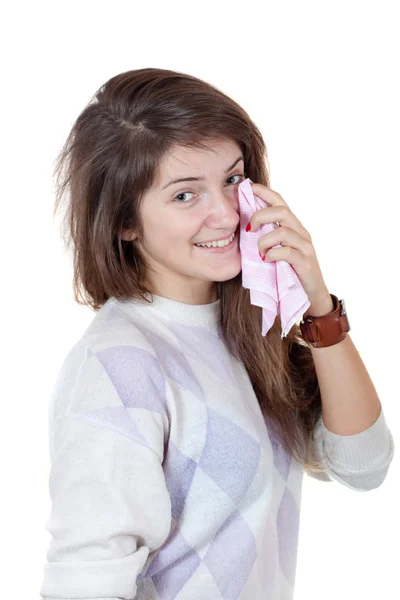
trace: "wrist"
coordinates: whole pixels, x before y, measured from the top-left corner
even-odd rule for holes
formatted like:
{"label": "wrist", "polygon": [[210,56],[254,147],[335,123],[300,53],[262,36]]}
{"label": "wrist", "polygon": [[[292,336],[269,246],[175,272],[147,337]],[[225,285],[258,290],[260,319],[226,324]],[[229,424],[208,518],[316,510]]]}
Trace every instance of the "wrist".
{"label": "wrist", "polygon": [[317,300],[313,301],[304,314],[303,318],[310,316],[317,317],[326,315],[330,313],[334,310],[334,303],[328,291],[324,296]]}

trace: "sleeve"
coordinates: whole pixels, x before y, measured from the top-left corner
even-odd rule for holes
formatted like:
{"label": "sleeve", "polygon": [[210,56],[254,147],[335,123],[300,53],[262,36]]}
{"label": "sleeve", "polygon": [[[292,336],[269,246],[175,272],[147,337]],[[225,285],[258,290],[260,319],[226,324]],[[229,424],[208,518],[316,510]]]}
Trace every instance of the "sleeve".
{"label": "sleeve", "polygon": [[354,435],[342,436],[329,431],[326,427],[321,416],[314,429],[314,434],[310,441],[308,449],[308,455],[318,462],[325,471],[319,473],[306,469],[307,475],[318,480],[330,482],[335,480],[349,488],[358,491],[368,491],[379,487],[385,479],[394,454],[394,440],[384,416],[382,408],[378,419],[370,428]]}
{"label": "sleeve", "polygon": [[[158,415],[142,407],[136,411],[117,404],[120,398],[115,393],[114,406],[110,406],[111,388],[105,389],[97,380],[94,394],[88,401],[91,405],[90,410],[79,410],[70,403],[66,414],[57,418],[51,429],[50,444],[51,465],[49,481],[51,512],[45,527],[52,536],[44,570],[44,577],[40,595],[46,600],[61,600],[72,599],[133,600],[137,592],[137,578],[146,563],[149,553],[159,548],[169,536],[171,524],[171,501],[164,476],[162,451],[165,432]],[[73,386],[73,397],[88,397],[88,377],[96,378],[98,362],[94,361],[94,369],[84,367]],[[95,399],[99,405],[105,397],[107,406],[94,406]],[[146,435],[154,441],[149,444]]]}

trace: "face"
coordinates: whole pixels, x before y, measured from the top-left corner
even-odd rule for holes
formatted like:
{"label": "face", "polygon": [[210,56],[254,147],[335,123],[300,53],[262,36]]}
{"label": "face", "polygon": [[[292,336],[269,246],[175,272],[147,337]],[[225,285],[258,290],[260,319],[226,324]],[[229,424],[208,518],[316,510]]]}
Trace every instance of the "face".
{"label": "face", "polygon": [[[211,149],[189,149],[177,146],[160,163],[156,181],[144,196],[141,208],[144,236],[141,244],[134,234],[127,234],[124,239],[134,240],[149,262],[152,268],[147,277],[150,288],[155,294],[190,304],[203,304],[217,301],[216,282],[228,280],[236,276],[241,270],[241,259],[239,247],[239,215],[238,186],[245,178],[241,148],[234,142],[219,140],[208,144]],[[209,249],[195,246],[196,243],[221,240],[228,237],[235,232],[233,242],[226,247]],[[200,178],[196,181],[183,181],[172,183],[175,179]]]}

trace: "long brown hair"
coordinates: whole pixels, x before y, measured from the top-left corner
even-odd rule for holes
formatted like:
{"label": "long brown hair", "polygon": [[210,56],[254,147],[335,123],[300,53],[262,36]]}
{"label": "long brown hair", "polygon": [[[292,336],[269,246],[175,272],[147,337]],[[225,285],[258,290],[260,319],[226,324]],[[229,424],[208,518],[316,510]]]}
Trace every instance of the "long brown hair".
{"label": "long brown hair", "polygon": [[[153,297],[146,283],[147,262],[133,242],[121,239],[122,230],[135,231],[140,239],[144,236],[139,211],[143,196],[155,179],[158,165],[168,151],[176,145],[192,148],[208,148],[207,140],[234,140],[243,152],[246,177],[269,187],[269,174],[267,151],[261,133],[245,111],[236,102],[212,85],[191,75],[164,69],[144,68],[126,72],[113,77],[102,86],[77,118],[58,157],[55,169],[56,183],[55,216],[67,189],[69,193],[62,225],[62,235],[68,252],[72,241],[74,299],[79,304],[84,304],[97,311],[110,296],[121,299]],[[282,339],[280,314],[266,336],[261,335],[262,308],[250,304],[249,290],[243,288],[241,272],[232,279],[217,283],[217,293],[221,303],[223,336],[229,351],[244,364],[272,436],[281,443],[285,451],[311,470],[322,471],[321,467],[307,455],[307,442],[322,411],[321,398],[311,350],[302,338],[299,325],[294,324],[288,335]]]}

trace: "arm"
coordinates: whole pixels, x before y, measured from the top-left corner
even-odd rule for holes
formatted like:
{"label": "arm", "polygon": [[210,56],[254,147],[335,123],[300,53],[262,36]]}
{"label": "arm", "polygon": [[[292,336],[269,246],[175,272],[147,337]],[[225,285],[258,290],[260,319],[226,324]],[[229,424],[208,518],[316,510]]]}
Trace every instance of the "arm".
{"label": "arm", "polygon": [[[133,600],[137,591],[136,580],[143,568],[150,553],[162,545],[170,533],[171,519],[171,503],[162,466],[165,431],[159,414],[141,409],[140,432],[130,413],[122,404],[114,387],[109,381],[98,360],[92,356],[77,368],[65,372],[60,378],[50,432],[51,464],[49,487],[52,504],[50,517],[46,526],[52,537],[44,572],[44,579],[40,594],[46,600],[63,600],[73,598],[112,600]],[[75,381],[65,389],[65,381]]]}
{"label": "arm", "polygon": [[75,597],[133,599],[136,593],[136,578],[143,568],[149,553],[162,545],[170,532],[171,512],[170,498],[166,486],[161,462],[154,451],[117,432],[78,418],[67,417],[58,425],[59,448],[53,460],[50,478],[50,492],[52,503],[51,515],[46,527],[52,536],[50,548],[48,552],[41,595],[45,598],[69,599]]}
{"label": "arm", "polygon": [[317,423],[309,443],[308,454],[320,463],[325,469],[325,473],[318,473],[309,470],[305,471],[310,477],[324,481],[336,481],[356,491],[367,491],[377,488],[384,481],[394,454],[394,442],[393,437],[386,423],[383,411],[381,411],[380,416],[374,424],[363,432],[351,435],[339,435],[329,431],[324,424],[322,416]]}
{"label": "arm", "polygon": [[[326,475],[307,471],[310,476],[327,481],[334,479],[352,489],[365,491],[376,488],[383,482],[394,454],[394,440],[385,420],[381,404],[369,375],[348,333],[342,341],[332,346],[315,348],[310,344],[321,394],[322,408],[322,415],[315,428],[313,438],[310,442],[309,452],[326,469]],[[332,311],[332,298],[327,294],[319,304],[315,304],[304,314],[322,315]]]}
{"label": "arm", "polygon": [[[323,423],[333,433],[343,436],[355,435],[366,430],[376,422],[381,412],[381,404],[370,376],[349,334],[347,333],[341,342],[328,347],[316,348],[309,344],[314,362],[321,394]],[[311,313],[316,316],[328,314],[333,308],[332,299],[328,293],[320,302],[314,304],[305,312],[304,317]]]}

